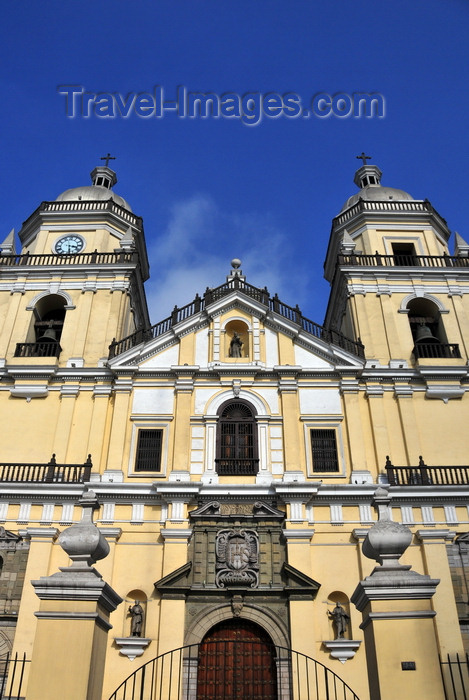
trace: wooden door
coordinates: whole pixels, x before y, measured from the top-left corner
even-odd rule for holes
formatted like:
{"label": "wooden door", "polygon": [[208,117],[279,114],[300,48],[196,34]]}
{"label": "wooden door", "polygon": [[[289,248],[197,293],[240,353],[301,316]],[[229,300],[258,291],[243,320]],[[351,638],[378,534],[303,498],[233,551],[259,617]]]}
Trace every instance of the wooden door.
{"label": "wooden door", "polygon": [[274,648],[268,635],[258,626],[245,620],[233,619],[216,625],[205,637],[200,646],[197,683],[197,700],[277,700],[277,679]]}

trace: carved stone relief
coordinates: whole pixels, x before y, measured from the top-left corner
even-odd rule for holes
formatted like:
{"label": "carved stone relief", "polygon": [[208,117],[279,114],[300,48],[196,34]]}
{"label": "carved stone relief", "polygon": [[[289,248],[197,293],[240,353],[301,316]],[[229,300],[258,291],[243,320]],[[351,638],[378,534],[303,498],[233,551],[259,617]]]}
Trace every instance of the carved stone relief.
{"label": "carved stone relief", "polygon": [[230,585],[247,585],[253,588],[258,586],[259,568],[259,546],[258,535],[254,530],[246,529],[226,529],[218,531],[216,538],[216,574],[215,583],[220,588]]}

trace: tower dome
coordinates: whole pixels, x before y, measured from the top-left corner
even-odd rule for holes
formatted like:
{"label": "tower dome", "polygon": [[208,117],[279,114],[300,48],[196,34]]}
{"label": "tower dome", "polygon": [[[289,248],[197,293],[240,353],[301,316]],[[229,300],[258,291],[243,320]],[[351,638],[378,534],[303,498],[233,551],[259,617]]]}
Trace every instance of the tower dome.
{"label": "tower dome", "polygon": [[56,198],[56,201],[75,201],[79,200],[88,201],[107,201],[111,199],[117,204],[131,212],[133,210],[125,199],[112,191],[112,187],[117,183],[117,177],[115,172],[108,166],[108,162],[111,157],[109,154],[101,160],[106,160],[106,165],[99,165],[90,173],[92,185],[78,187],[67,189]]}
{"label": "tower dome", "polygon": [[357,203],[360,199],[370,201],[414,201],[414,198],[408,193],[400,189],[381,185],[381,179],[382,173],[379,167],[375,165],[365,163],[370,157],[363,153],[356,158],[362,159],[363,165],[355,172],[354,182],[360,189],[359,191],[347,199],[340,212],[344,211]]}

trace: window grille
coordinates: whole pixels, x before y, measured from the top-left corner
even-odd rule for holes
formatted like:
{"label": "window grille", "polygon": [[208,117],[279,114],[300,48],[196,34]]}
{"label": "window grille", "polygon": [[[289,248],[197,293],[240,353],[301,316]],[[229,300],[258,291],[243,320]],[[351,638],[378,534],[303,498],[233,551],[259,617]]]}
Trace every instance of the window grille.
{"label": "window grille", "polygon": [[157,472],[161,471],[162,442],[163,434],[163,429],[140,429],[138,435],[138,439],[135,466],[135,471],[148,471]]}
{"label": "window grille", "polygon": [[217,473],[224,475],[252,475],[257,473],[258,466],[257,443],[257,425],[252,411],[248,405],[240,402],[232,402],[221,411],[218,428],[217,453]]}
{"label": "window grille", "polygon": [[339,467],[336,438],[336,431],[333,429],[311,429],[311,446],[312,454],[313,472],[335,472],[339,471]]}

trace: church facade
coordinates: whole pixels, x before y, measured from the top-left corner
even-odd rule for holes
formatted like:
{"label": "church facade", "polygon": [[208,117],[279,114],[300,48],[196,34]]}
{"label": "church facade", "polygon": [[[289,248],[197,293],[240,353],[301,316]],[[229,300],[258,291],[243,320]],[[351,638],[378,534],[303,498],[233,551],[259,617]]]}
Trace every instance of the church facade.
{"label": "church facade", "polygon": [[[358,189],[333,220],[324,266],[332,290],[323,326],[303,316],[300,309],[250,284],[236,258],[218,287],[199,291],[191,302],[152,326],[143,287],[150,274],[142,220],[113,189],[117,176],[107,164],[94,168],[91,185],[69,189],[52,202],[43,202],[18,231],[22,250],[16,251],[13,233],[3,241],[0,258],[0,409],[4,429],[0,470],[1,576],[0,653],[26,654],[26,700],[56,697],[49,687],[42,696],[34,658],[47,662],[49,640],[66,673],[69,643],[90,611],[81,591],[80,603],[39,583],[70,564],[60,534],[82,518],[80,505],[95,495],[93,519],[110,551],[95,567],[114,592],[115,605],[88,666],[100,663],[100,680],[86,698],[107,700],[139,666],[182,649],[177,673],[179,690],[166,690],[168,698],[304,698],[305,673],[295,673],[292,659],[311,659],[346,685],[343,697],[390,698],[401,686],[436,700],[445,697],[439,660],[464,654],[469,645],[468,591],[466,574],[469,519],[468,359],[469,355],[469,245],[457,234],[454,253],[449,251],[449,226],[429,202],[381,184],[381,170],[364,159],[354,178]],[[140,698],[160,697],[143,685]],[[246,656],[230,652],[237,639]],[[134,698],[121,689],[115,700]]]}

